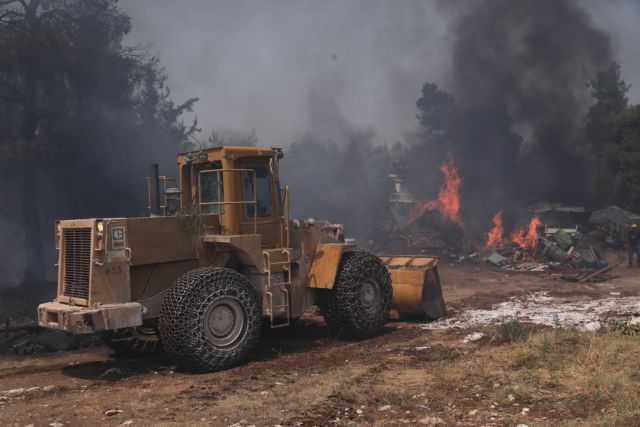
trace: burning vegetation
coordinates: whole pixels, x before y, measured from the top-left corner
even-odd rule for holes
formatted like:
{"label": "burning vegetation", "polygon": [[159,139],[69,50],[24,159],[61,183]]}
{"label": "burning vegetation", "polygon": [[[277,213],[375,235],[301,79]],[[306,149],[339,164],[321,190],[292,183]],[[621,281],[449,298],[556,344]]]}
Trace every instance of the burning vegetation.
{"label": "burning vegetation", "polygon": [[496,213],[492,219],[493,228],[489,232],[487,235],[487,239],[486,241],[485,248],[490,248],[501,243],[502,243],[504,233],[503,222],[503,211],[501,210]]}
{"label": "burning vegetation", "polygon": [[439,191],[437,199],[430,201],[416,201],[415,205],[409,213],[407,221],[410,225],[426,213],[433,210],[438,210],[444,218],[462,227],[464,224],[460,215],[460,188],[462,185],[462,180],[457,170],[452,157],[449,152],[449,160],[440,166],[440,171],[443,173],[444,181]]}

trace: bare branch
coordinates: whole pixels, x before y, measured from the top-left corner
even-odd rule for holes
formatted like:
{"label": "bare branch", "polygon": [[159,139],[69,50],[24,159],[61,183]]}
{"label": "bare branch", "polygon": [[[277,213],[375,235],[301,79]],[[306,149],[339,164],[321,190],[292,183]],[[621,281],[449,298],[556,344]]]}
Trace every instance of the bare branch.
{"label": "bare branch", "polygon": [[13,10],[10,10],[0,15],[0,20],[1,22],[4,18],[12,16],[13,17],[22,17],[23,15]]}

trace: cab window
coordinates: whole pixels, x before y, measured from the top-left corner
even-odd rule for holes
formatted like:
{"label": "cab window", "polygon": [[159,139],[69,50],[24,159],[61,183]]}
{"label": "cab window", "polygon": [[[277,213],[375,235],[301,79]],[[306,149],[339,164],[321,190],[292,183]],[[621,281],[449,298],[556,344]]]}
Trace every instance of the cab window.
{"label": "cab window", "polygon": [[265,165],[248,165],[243,168],[255,170],[255,190],[254,185],[253,173],[245,171],[242,175],[244,198],[245,201],[253,201],[255,193],[256,204],[250,203],[245,205],[245,213],[247,217],[254,217],[254,209],[257,209],[256,214],[257,217],[267,217],[272,215],[272,197],[270,185],[269,168]]}
{"label": "cab window", "polygon": [[[200,202],[207,204],[201,205],[201,212],[204,214],[224,214],[224,205],[220,204],[208,204],[209,203],[224,201],[223,187],[224,173],[219,173],[211,172],[209,173],[204,173],[200,175],[200,183],[202,187],[200,194],[201,198]],[[201,165],[195,169],[197,174],[202,170],[221,169],[221,162],[213,162]],[[221,182],[217,182],[219,178]]]}

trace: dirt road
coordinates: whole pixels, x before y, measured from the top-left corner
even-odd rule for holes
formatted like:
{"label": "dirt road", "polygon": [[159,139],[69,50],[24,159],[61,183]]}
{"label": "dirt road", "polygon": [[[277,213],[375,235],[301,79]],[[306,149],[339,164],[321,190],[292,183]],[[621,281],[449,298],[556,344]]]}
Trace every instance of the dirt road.
{"label": "dirt road", "polygon": [[[529,425],[549,425],[568,420],[619,423],[635,422],[633,410],[610,413],[608,407],[618,408],[618,400],[608,397],[595,403],[588,399],[575,403],[576,396],[587,393],[590,382],[570,385],[576,369],[562,382],[566,366],[555,370],[544,365],[554,357],[561,361],[587,351],[601,335],[557,335],[548,343],[546,332],[539,348],[548,348],[538,367],[536,336],[525,343],[503,343],[495,339],[495,327],[481,327],[470,330],[424,330],[420,324],[397,322],[388,324],[383,335],[360,343],[330,339],[320,316],[311,314],[287,331],[270,331],[262,340],[259,352],[249,364],[223,372],[197,375],[175,371],[171,361],[164,356],[123,361],[114,359],[107,348],[100,348],[28,357],[0,357],[0,425],[18,426],[135,425],[362,425],[514,425],[519,422]],[[452,315],[473,308],[489,308],[512,297],[543,291],[558,299],[573,301],[603,298],[614,292],[622,297],[640,294],[640,270],[616,269],[623,276],[603,284],[576,284],[525,273],[511,273],[482,266],[442,265],[440,271],[446,301]],[[616,345],[638,354],[634,337],[614,337],[618,341],[603,346]],[[470,341],[463,338],[475,331],[482,338]],[[627,380],[616,379],[623,391]],[[497,363],[513,356],[517,362]]]}

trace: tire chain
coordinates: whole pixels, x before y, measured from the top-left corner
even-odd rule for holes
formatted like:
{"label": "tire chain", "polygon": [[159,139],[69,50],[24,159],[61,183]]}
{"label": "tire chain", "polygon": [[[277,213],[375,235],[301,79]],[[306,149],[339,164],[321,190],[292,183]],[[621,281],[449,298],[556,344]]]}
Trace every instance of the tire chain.
{"label": "tire chain", "polygon": [[[212,267],[203,267],[188,272],[178,278],[165,297],[161,310],[159,326],[161,339],[166,350],[174,355],[180,367],[193,371],[208,371],[224,369],[238,364],[245,360],[255,348],[262,331],[262,312],[259,295],[244,276],[234,270]],[[204,313],[214,299],[223,295],[233,296],[240,301],[247,315],[244,335],[233,347],[219,348],[207,340],[204,330]]]}
{"label": "tire chain", "polygon": [[[378,257],[370,251],[362,249],[345,252],[342,258],[338,271],[335,285],[321,299],[319,304],[329,328],[330,334],[337,337],[346,338],[367,338],[380,333],[388,317],[392,300],[392,287],[390,277],[386,267]],[[382,305],[378,313],[373,314],[365,313],[360,304],[360,286],[368,277],[376,280],[382,289]]]}

